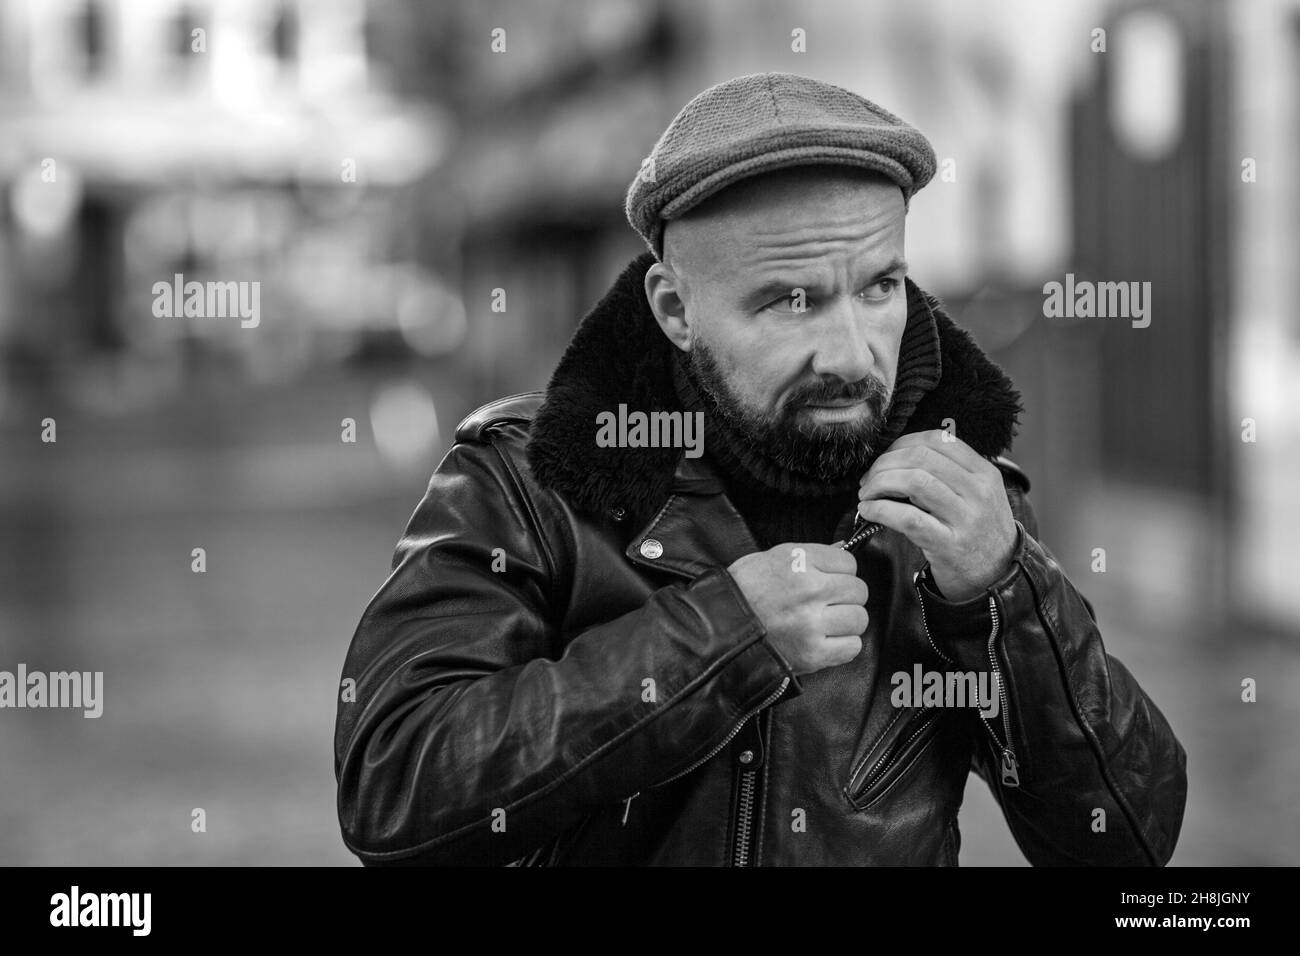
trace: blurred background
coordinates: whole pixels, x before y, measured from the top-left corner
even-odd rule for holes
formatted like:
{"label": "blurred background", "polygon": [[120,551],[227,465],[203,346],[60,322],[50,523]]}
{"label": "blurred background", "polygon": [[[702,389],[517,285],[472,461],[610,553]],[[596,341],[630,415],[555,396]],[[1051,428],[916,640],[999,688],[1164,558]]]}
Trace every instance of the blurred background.
{"label": "blurred background", "polygon": [[[1044,541],[1096,607],[1106,641],[1167,714],[1189,754],[1190,801],[1174,865],[1295,864],[1300,845],[1300,406],[1300,187],[1300,0],[778,2],[774,0],[0,0],[0,669],[105,671],[105,716],[50,710],[0,711],[0,864],[351,864],[335,822],[331,742],[342,657],[365,604],[385,578],[395,543],[462,415],[494,397],[543,387],[575,324],[642,245],[622,216],[623,193],[660,132],[691,95],[731,76],[773,69],[802,73],[852,88],[915,124],[934,142],[941,173],[912,203],[907,251],[916,282],[937,295],[1022,388],[1028,412],[1012,455],[1030,474]],[[1043,317],[1043,285],[1078,278],[1152,282],[1152,323]],[[198,280],[261,282],[261,322],[155,316],[153,284]],[[973,779],[961,817],[965,864],[1025,864],[982,782]],[[191,832],[192,809],[205,809],[207,832]],[[1257,681],[1257,702],[1242,702],[1242,679]],[[507,311],[492,311],[494,289],[507,292]]]}

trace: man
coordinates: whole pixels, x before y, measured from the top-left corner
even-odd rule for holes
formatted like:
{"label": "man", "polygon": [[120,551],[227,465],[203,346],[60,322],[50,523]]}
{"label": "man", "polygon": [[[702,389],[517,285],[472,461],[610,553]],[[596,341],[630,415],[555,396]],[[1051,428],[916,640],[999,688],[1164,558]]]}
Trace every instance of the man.
{"label": "man", "polygon": [[[1175,846],[1185,803],[1185,754],[1164,718],[1125,668],[1105,652],[1091,608],[1038,540],[1025,474],[1005,458],[1021,407],[1010,381],[906,274],[903,225],[911,196],[934,175],[934,152],[918,131],[853,93],[799,76],[767,74],[730,80],[695,97],[666,130],[628,192],[626,214],[648,246],[581,323],[545,391],[501,399],[466,417],[398,546],[392,574],[363,614],[344,667],[357,698],[339,704],[335,750],[344,841],[367,864],[957,864],[957,814],[970,769],[987,779],[1021,848],[1032,864],[1165,865]],[[703,421],[703,455],[690,434]]]}

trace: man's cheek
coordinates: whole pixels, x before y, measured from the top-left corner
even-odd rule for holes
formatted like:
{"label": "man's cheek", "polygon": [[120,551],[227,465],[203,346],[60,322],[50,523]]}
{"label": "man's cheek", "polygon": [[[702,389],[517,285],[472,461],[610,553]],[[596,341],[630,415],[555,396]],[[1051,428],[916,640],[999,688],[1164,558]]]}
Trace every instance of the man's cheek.
{"label": "man's cheek", "polygon": [[747,390],[745,394],[752,408],[761,409],[761,413],[771,418],[785,418],[796,412],[802,404],[798,397],[797,391],[790,382],[776,377],[762,377],[753,382],[753,391]]}

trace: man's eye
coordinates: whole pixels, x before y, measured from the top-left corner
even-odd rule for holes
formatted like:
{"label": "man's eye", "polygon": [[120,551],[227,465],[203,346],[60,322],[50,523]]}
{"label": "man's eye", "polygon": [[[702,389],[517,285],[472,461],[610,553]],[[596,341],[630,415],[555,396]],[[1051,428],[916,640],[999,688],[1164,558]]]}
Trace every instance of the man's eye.
{"label": "man's eye", "polygon": [[797,290],[793,293],[774,300],[764,307],[766,310],[783,314],[800,314],[810,311],[810,305],[806,293]]}
{"label": "man's eye", "polygon": [[901,284],[900,280],[890,277],[879,280],[865,289],[859,294],[869,301],[882,301],[891,297]]}

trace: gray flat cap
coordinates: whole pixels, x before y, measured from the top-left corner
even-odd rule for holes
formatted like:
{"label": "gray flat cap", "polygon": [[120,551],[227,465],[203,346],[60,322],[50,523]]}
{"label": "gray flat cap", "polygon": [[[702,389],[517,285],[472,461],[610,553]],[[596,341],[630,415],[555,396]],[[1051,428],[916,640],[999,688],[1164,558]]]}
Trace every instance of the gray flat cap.
{"label": "gray flat cap", "polygon": [[906,202],[934,176],[936,161],[931,144],[918,130],[863,97],[835,85],[790,73],[765,73],[742,76],[708,88],[685,105],[663,133],[628,189],[625,206],[626,218],[658,259],[662,259],[663,222],[679,217],[715,193],[743,178],[786,167],[816,164],[851,165],[884,174],[900,186]]}

